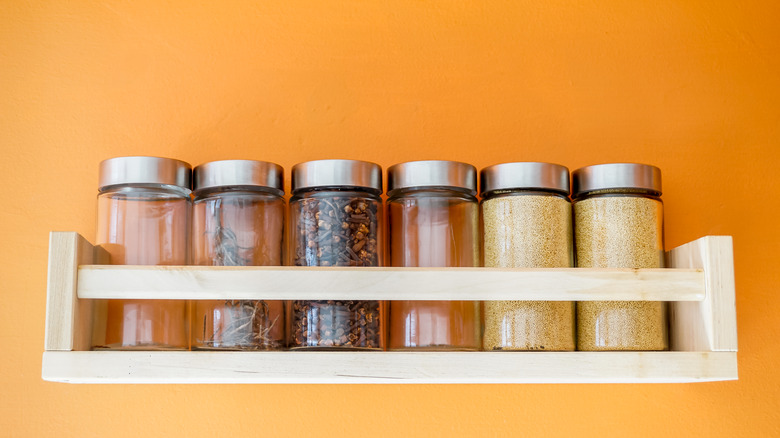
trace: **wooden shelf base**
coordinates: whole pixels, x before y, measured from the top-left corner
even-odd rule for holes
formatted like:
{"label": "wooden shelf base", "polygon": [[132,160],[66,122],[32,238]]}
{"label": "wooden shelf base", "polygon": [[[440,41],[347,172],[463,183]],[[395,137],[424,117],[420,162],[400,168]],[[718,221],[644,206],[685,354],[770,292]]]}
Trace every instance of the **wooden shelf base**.
{"label": "wooden shelf base", "polygon": [[737,352],[185,352],[138,352],[116,351],[64,352],[44,351],[42,375],[44,380],[74,383],[316,383],[324,384],[349,383],[355,384],[398,383],[428,384],[443,383],[495,384],[500,383],[671,383],[737,380]]}

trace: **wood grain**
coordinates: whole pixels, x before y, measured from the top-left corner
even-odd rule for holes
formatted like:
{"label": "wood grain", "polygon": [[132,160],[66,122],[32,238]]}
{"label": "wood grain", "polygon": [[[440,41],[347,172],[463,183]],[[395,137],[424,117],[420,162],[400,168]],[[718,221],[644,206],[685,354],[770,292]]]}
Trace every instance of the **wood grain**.
{"label": "wood grain", "polygon": [[256,267],[156,266],[83,266],[79,271],[78,294],[80,298],[197,299],[298,299],[317,300],[330,299],[353,300],[539,300],[562,301],[607,300],[646,300],[659,301],[704,299],[704,272],[694,269],[594,269],[572,268],[523,269],[483,268],[362,268]]}
{"label": "wood grain", "polygon": [[503,352],[446,352],[442,353],[388,352],[45,352],[43,360],[43,379],[51,381],[77,383],[390,383],[661,383],[715,381],[736,379],[736,352],[535,352],[525,353]]}
{"label": "wood grain", "polygon": [[732,237],[729,236],[707,236],[671,250],[668,255],[669,266],[676,268],[700,268],[704,270],[706,294],[705,299],[699,302],[676,302],[670,304],[670,341],[672,349],[678,351],[737,351],[737,331]]}
{"label": "wood grain", "polygon": [[48,273],[47,278],[47,293],[45,339],[45,350],[90,350],[90,341],[93,303],[88,300],[79,300],[76,293],[78,265],[95,263],[93,247],[89,242],[77,233],[73,232],[50,232]]}
{"label": "wood grain", "polygon": [[[707,236],[668,252],[669,264],[676,269],[579,269],[409,268],[195,267],[98,266],[84,264],[100,262],[101,257],[87,241],[75,233],[51,233],[47,307],[46,350],[43,357],[42,375],[45,380],[78,383],[598,383],[693,382],[737,379],[736,322],[731,237]],[[181,299],[329,299],[550,300],[671,300],[672,349],[680,351],[662,352],[262,352],[66,351],[89,349],[92,299],[131,298]]]}

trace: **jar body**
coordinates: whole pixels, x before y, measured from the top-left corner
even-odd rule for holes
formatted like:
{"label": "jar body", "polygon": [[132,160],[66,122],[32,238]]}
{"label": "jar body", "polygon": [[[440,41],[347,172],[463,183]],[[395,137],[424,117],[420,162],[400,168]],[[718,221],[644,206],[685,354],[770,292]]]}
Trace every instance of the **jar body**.
{"label": "jar body", "polygon": [[[381,228],[382,204],[379,195],[366,191],[343,189],[318,189],[297,192],[290,201],[291,257],[295,266],[381,266]],[[291,349],[317,348],[359,349],[384,349],[384,303],[379,301],[329,300],[312,301],[297,300],[291,303],[289,339]]]}
{"label": "jar body", "polygon": [[[479,207],[475,197],[461,191],[445,189],[421,189],[417,190],[401,190],[388,200],[388,220],[391,266],[398,267],[474,267],[479,265]],[[440,350],[477,350],[481,347],[480,330],[480,303],[473,301],[391,301],[390,306],[390,331],[389,348],[394,350],[415,349]]]}
{"label": "jar body", "polygon": [[[658,196],[637,191],[632,193],[612,190],[592,193],[579,197],[574,202],[577,267],[612,268],[660,268],[664,266],[663,229],[663,204]],[[667,306],[665,302],[631,301],[615,301],[611,302],[581,302],[577,304],[578,349],[587,351],[606,350],[668,350]]]}
{"label": "jar body", "polygon": [[[483,199],[481,206],[483,225],[483,242],[484,266],[508,268],[557,268],[573,266],[573,252],[571,204],[566,196],[552,192],[521,190],[514,190],[498,194],[491,194]],[[484,350],[526,350],[571,351],[575,350],[575,303],[556,301],[485,301],[484,306],[484,329],[483,346]]]}
{"label": "jar body", "polygon": [[[262,191],[229,189],[212,191],[197,196],[193,203],[192,250],[192,261],[194,265],[217,266],[281,266],[283,259],[283,247],[285,203],[281,196]],[[199,300],[192,303],[191,341],[193,349],[206,350],[279,350],[285,347],[285,313],[283,301],[265,300]]]}
{"label": "jar body", "polygon": [[[183,190],[167,187],[122,186],[102,191],[98,197],[97,245],[101,246],[109,255],[109,263],[116,265],[184,265],[188,263],[190,203],[189,194]],[[101,300],[96,303],[95,320],[93,327],[93,348],[104,349],[178,350],[189,348],[189,335],[188,302],[181,300]]]}

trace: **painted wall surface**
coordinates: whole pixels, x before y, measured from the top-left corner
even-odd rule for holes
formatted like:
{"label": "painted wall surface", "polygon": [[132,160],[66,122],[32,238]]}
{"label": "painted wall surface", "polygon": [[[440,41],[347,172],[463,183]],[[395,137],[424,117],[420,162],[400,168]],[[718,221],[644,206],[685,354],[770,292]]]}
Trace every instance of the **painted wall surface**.
{"label": "painted wall surface", "polygon": [[[515,1],[453,2],[393,1],[176,2],[54,1],[32,2],[0,1],[0,181],[5,193],[0,215],[0,389],[0,436],[236,436],[261,432],[267,436],[528,435],[563,436],[780,436],[780,318],[778,208],[780,149],[780,7],[777,1]],[[215,159],[245,158],[275,161],[289,169],[295,162],[325,158],[364,158],[386,166],[409,159],[456,159],[482,167],[500,162],[530,160],[563,163],[571,168],[603,162],[630,161],[654,163],[663,169],[667,248],[710,234],[734,235],[736,265],[740,380],[736,382],[662,385],[284,386],[115,386],[55,384],[41,381],[48,231],[77,231],[93,239],[98,161],[120,155],[172,156],[196,164]]]}

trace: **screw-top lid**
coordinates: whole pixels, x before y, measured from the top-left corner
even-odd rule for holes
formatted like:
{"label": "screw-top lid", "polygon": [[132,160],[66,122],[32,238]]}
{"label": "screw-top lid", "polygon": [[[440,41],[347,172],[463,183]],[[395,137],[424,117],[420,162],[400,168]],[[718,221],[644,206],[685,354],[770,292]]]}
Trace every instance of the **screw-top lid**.
{"label": "screw-top lid", "polygon": [[319,160],[300,163],[293,165],[291,183],[292,191],[310,188],[329,187],[357,187],[382,193],[382,169],[378,164],[366,161],[333,159],[330,160]]}
{"label": "screw-top lid", "polygon": [[191,167],[188,163],[178,160],[169,158],[142,156],[134,156],[130,157],[117,157],[102,161],[99,166],[99,191],[111,186],[130,184],[154,184],[176,186],[189,190],[191,181]]}
{"label": "screw-top lid", "polygon": [[569,171],[566,167],[557,164],[538,162],[515,162],[494,165],[483,169],[480,173],[480,188],[482,194],[498,190],[527,189],[535,189],[556,191],[568,195],[569,193]]}
{"label": "screw-top lid", "polygon": [[469,164],[454,161],[430,160],[428,161],[416,161],[397,164],[388,168],[388,193],[398,189],[422,187],[448,187],[464,189],[475,195],[477,191],[477,175],[476,168]]}
{"label": "screw-top lid", "polygon": [[193,191],[219,187],[236,186],[253,186],[266,188],[276,192],[281,196],[284,190],[283,181],[283,168],[275,163],[251,160],[224,160],[205,163],[195,167],[193,171]]}
{"label": "screw-top lid", "polygon": [[618,189],[640,189],[655,192],[661,195],[661,172],[659,168],[651,165],[632,163],[611,163],[584,167],[576,170],[572,173],[573,185],[573,195],[577,196],[583,193],[599,190]]}

